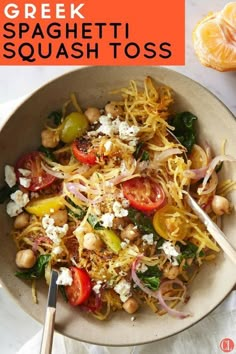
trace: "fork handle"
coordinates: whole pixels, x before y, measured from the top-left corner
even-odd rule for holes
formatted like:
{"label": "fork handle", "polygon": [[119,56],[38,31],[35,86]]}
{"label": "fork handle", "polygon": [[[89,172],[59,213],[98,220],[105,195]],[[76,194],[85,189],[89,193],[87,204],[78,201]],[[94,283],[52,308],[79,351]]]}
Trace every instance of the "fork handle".
{"label": "fork handle", "polygon": [[46,313],[44,327],[42,339],[41,346],[40,354],[50,354],[52,350],[53,336],[54,332],[54,328],[56,309],[53,307],[48,307],[46,311]]}

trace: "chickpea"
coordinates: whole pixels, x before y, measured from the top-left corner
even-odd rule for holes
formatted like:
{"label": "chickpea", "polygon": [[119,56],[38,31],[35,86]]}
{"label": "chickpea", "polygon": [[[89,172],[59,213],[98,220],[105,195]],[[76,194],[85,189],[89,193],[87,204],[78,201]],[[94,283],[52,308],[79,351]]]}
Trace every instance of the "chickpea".
{"label": "chickpea", "polygon": [[27,249],[25,250],[21,250],[17,252],[16,257],[16,264],[19,268],[23,268],[28,269],[33,267],[36,262],[36,257],[34,253],[31,249]]}
{"label": "chickpea", "polygon": [[130,224],[124,228],[121,232],[121,235],[120,235],[123,240],[126,239],[130,240],[131,241],[132,241],[138,238],[139,236],[140,238],[140,233],[136,226],[134,224]]}
{"label": "chickpea", "polygon": [[228,200],[224,197],[217,195],[216,194],[213,198],[211,205],[213,211],[216,215],[220,216],[226,213],[227,215],[230,211],[230,204]]}
{"label": "chickpea", "polygon": [[42,131],[41,134],[42,145],[47,148],[53,148],[57,146],[59,142],[59,137],[57,133],[57,132],[49,130],[50,129],[46,129]]}
{"label": "chickpea", "polygon": [[14,228],[17,229],[22,229],[26,227],[27,225],[28,227],[30,217],[28,213],[24,212],[22,213],[17,216],[16,217],[14,223]]}
{"label": "chickpea", "polygon": [[170,264],[164,269],[163,273],[164,277],[165,277],[172,280],[176,278],[179,274],[179,267],[177,266],[171,266]]}
{"label": "chickpea", "polygon": [[99,237],[95,234],[91,232],[84,234],[83,248],[84,247],[86,249],[95,251],[96,249],[97,251],[99,250],[103,247],[103,243]]}
{"label": "chickpea", "polygon": [[137,311],[139,307],[139,303],[137,301],[134,297],[130,297],[123,305],[123,308],[127,313],[132,314]]}
{"label": "chickpea", "polygon": [[126,218],[121,218],[115,217],[113,220],[113,228],[116,230],[122,230],[125,226],[127,222],[125,219]]}
{"label": "chickpea", "polygon": [[101,114],[98,108],[93,107],[89,107],[84,113],[87,118],[91,124],[92,124],[98,121],[98,120],[101,115]]}
{"label": "chickpea", "polygon": [[51,213],[51,218],[55,219],[54,220],[54,224],[57,226],[64,226],[67,222],[68,218],[68,214],[66,209],[62,209],[57,211],[52,214]]}
{"label": "chickpea", "polygon": [[117,117],[123,115],[124,111],[123,113],[123,108],[115,103],[109,103],[105,106],[105,110],[106,114],[110,114],[109,113],[113,116],[111,117]]}

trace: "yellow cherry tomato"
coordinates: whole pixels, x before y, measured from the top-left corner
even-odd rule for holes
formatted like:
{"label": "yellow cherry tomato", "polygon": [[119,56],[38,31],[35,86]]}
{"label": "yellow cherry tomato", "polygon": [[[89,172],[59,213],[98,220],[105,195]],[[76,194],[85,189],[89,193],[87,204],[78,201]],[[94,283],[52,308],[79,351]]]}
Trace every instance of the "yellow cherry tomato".
{"label": "yellow cherry tomato", "polygon": [[61,196],[58,196],[54,197],[40,198],[30,201],[25,208],[25,209],[28,213],[33,214],[39,217],[41,217],[45,215],[46,214],[50,214],[64,207],[64,200]]}
{"label": "yellow cherry tomato", "polygon": [[60,135],[61,140],[65,143],[69,143],[73,142],[76,138],[81,136],[85,133],[88,128],[88,120],[86,116],[82,113],[77,112],[73,112],[66,117],[62,124],[61,137]]}
{"label": "yellow cherry tomato", "polygon": [[99,235],[103,241],[111,251],[117,254],[118,254],[121,249],[121,241],[117,234],[113,231],[111,230],[106,229],[97,231],[99,234]]}
{"label": "yellow cherry tomato", "polygon": [[155,212],[153,219],[153,225],[157,233],[163,238],[167,240],[181,240],[185,238],[187,233],[187,221],[186,223],[187,216],[185,216],[182,210],[174,206],[167,205]]}
{"label": "yellow cherry tomato", "polygon": [[189,158],[192,162],[191,167],[191,169],[198,169],[207,166],[208,162],[208,159],[206,153],[199,145],[195,144],[193,147],[190,155]]}

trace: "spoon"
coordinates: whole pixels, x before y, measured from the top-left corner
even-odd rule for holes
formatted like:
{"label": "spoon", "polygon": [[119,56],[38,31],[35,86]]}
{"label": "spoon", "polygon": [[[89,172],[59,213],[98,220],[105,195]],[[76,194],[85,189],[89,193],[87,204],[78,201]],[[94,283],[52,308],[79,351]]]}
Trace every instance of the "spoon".
{"label": "spoon", "polygon": [[42,338],[40,354],[50,354],[52,349],[53,337],[54,331],[54,327],[56,311],[57,291],[57,286],[56,282],[58,278],[58,273],[56,270],[52,270],[50,283],[48,295],[48,300],[45,318],[44,325],[43,334]]}
{"label": "spoon", "polygon": [[227,239],[225,235],[220,229],[210,218],[205,212],[198,204],[190,195],[187,191],[183,191],[183,192],[186,196],[186,200],[189,206],[191,207],[194,212],[204,224],[209,232],[218,244],[231,260],[235,265],[236,263],[236,251],[235,249],[230,243]]}

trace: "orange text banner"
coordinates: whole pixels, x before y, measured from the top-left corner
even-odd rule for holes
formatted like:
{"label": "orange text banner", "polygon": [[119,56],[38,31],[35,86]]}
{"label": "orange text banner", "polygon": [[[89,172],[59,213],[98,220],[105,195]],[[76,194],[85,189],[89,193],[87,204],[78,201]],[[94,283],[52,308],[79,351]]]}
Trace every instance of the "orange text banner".
{"label": "orange text banner", "polygon": [[185,17],[184,0],[148,0],[144,1],[132,0],[93,0],[71,1],[47,0],[9,1],[1,0],[0,7],[0,65],[184,65],[184,47]]}

